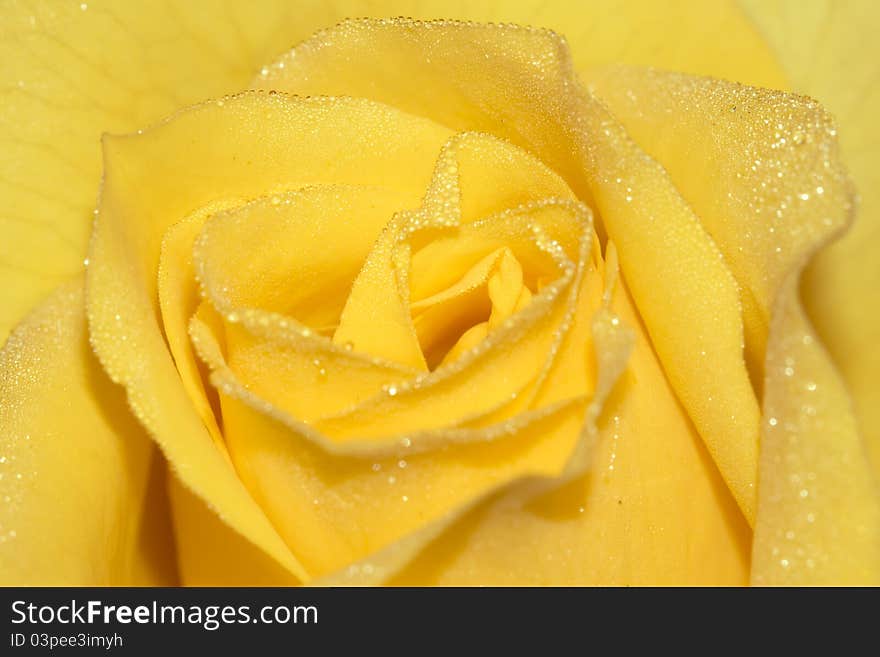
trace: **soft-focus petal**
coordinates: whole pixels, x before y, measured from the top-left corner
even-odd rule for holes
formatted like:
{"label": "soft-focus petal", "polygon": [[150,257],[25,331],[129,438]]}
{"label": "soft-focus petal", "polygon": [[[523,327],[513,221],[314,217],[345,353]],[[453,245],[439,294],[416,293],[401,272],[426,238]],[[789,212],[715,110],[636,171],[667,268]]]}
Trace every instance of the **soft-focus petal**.
{"label": "soft-focus petal", "polygon": [[880,156],[880,49],[876,36],[880,30],[880,5],[872,0],[817,0],[807,3],[796,0],[743,0],[743,4],[775,51],[794,89],[817,98],[834,114],[839,124],[842,156],[856,184],[861,199],[855,223],[849,233],[820,254],[807,270],[801,293],[811,319],[853,394],[857,418],[876,471],[880,475],[880,388],[877,384],[880,366],[880,304],[874,302],[880,283]]}
{"label": "soft-focus petal", "polygon": [[84,308],[82,276],[60,287],[16,328],[0,355],[0,581],[6,585],[171,585],[176,579],[167,497],[164,493],[164,462],[129,410],[123,394],[105,375],[89,347]]}
{"label": "soft-focus petal", "polygon": [[26,311],[65,278],[81,269],[101,173],[100,136],[103,132],[130,132],[195,101],[240,89],[262,62],[330,19],[324,12],[303,23],[293,3],[267,0],[253,4],[230,3],[221,7],[214,2],[72,2],[5,0],[0,5],[0,233],[0,272],[3,303],[0,307],[0,343]]}

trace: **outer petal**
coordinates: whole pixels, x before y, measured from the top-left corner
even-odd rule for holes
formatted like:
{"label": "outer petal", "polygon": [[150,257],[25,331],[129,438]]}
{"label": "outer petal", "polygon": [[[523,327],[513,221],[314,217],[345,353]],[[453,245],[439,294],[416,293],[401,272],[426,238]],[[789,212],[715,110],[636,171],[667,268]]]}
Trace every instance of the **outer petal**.
{"label": "outer petal", "polygon": [[84,312],[82,276],[60,287],[15,330],[0,355],[0,576],[3,585],[172,585],[176,578],[164,484],[164,463],[125,403],[124,395],[103,373],[88,344]]}
{"label": "outer petal", "polygon": [[597,0],[583,3],[531,0],[490,4],[392,0],[378,2],[305,0],[257,0],[219,5],[213,0],[190,0],[186,2],[70,2],[3,0],[0,4],[0,176],[0,288],[5,296],[0,311],[0,342],[16,321],[55,285],[81,267],[100,173],[99,137],[103,131],[122,132],[138,129],[187,104],[242,89],[260,66],[311,33],[347,17],[411,15],[415,17],[507,21],[551,27],[569,36],[578,68],[618,61],[717,75],[755,84],[782,85],[782,78],[766,48],[733,3],[692,0],[671,5],[650,0]]}
{"label": "outer petal", "polygon": [[855,399],[856,411],[876,472],[880,472],[880,386],[876,385],[880,364],[880,305],[871,301],[880,287],[880,152],[880,125],[876,118],[880,113],[880,48],[876,36],[880,30],[880,5],[870,0],[837,1],[817,0],[807,3],[796,0],[741,0],[779,58],[795,89],[819,99],[838,118],[842,153],[862,199],[855,224],[848,235],[818,256],[808,269],[802,293],[809,315],[840,369]]}
{"label": "outer petal", "polygon": [[[880,576],[880,501],[851,412],[849,398],[800,310],[797,289],[805,262],[848,224],[852,213],[852,186],[838,159],[835,124],[815,100],[689,76],[634,69],[616,69],[614,76],[597,83],[608,103],[638,141],[663,163],[719,247],[739,283],[747,328],[747,348],[756,378],[763,376],[765,425],[762,442],[753,580],[760,583],[868,583]],[[650,97],[648,106],[637,100]]]}
{"label": "outer petal", "polygon": [[752,582],[758,584],[793,585],[880,585],[880,496],[866,458],[851,409],[851,400],[825,351],[818,343],[806,319],[796,293],[801,268],[793,270],[775,304],[768,345],[766,388],[764,403],[767,423],[762,439],[759,510],[754,542]]}

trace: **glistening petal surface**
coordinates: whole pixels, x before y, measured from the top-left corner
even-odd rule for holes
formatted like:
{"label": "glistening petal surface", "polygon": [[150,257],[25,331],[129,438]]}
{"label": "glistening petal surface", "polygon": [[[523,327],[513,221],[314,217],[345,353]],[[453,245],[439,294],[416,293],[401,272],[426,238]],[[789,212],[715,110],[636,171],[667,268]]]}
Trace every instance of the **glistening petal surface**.
{"label": "glistening petal surface", "polygon": [[151,441],[131,414],[121,391],[107,378],[90,349],[85,318],[82,276],[60,287],[18,327],[0,354],[0,575],[3,585],[171,585],[177,581],[162,460]]}

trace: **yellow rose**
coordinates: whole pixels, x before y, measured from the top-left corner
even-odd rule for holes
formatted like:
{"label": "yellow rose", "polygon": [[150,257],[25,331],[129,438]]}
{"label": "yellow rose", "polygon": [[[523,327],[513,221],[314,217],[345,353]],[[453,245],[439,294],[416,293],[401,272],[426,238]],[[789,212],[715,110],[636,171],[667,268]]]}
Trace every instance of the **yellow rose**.
{"label": "yellow rose", "polygon": [[[573,42],[541,29],[443,21],[353,20],[325,30],[274,60],[291,39],[360,9],[304,5],[297,27],[272,3],[210,20],[199,3],[142,10],[85,2],[62,9],[7,6],[0,78],[6,82],[3,172],[9,240],[41,276],[9,267],[7,325],[70,269],[68,250],[82,258],[83,209],[99,197],[84,271],[63,284],[14,328],[0,355],[0,575],[3,583],[100,584],[493,583],[726,584],[877,583],[880,579],[880,498],[857,424],[873,439],[877,429],[865,367],[852,352],[878,324],[834,323],[812,305],[857,401],[857,417],[843,382],[801,308],[799,286],[805,265],[852,219],[854,190],[837,154],[837,124],[810,98],[720,80],[786,87],[784,75],[742,11],[729,5],[631,3],[615,14],[598,3],[578,10],[520,4],[506,18],[557,28]],[[848,283],[855,265],[838,263],[860,247],[825,254],[807,278],[807,301],[826,298],[825,271]],[[774,29],[774,12],[749,8],[776,45],[802,38]],[[259,71],[248,91],[227,96],[249,71]],[[871,159],[854,158],[854,178],[864,183]],[[855,284],[840,294],[861,301],[845,317],[866,311]],[[622,64],[656,64],[716,78],[669,72]],[[415,15],[443,13],[420,5]],[[862,359],[877,362],[873,344]]]}

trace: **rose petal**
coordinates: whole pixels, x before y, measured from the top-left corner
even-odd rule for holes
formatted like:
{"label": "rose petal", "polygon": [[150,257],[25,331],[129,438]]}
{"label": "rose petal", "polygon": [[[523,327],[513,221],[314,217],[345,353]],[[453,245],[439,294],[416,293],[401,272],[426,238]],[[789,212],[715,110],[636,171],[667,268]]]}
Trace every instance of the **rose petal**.
{"label": "rose petal", "polygon": [[859,426],[873,462],[875,476],[880,474],[880,389],[877,385],[877,373],[880,369],[880,314],[877,303],[865,303],[880,287],[880,260],[876,257],[880,246],[880,169],[876,145],[880,140],[880,95],[875,91],[879,74],[876,39],[880,26],[880,8],[875,2],[813,2],[806,6],[797,1],[773,0],[766,2],[744,0],[743,5],[762,31],[796,89],[819,99],[835,116],[840,125],[839,136],[843,158],[861,196],[856,221],[844,237],[819,253],[806,270],[801,294],[811,319],[853,394]]}
{"label": "rose petal", "polygon": [[[812,255],[851,221],[853,189],[837,157],[836,125],[814,101],[777,92],[755,90],[713,80],[649,71],[616,69],[612,76],[597,82],[609,104],[635,138],[663,163],[722,251],[741,287],[753,369],[765,380],[759,514],[756,527],[753,581],[760,583],[866,583],[880,579],[880,500],[851,412],[849,398],[800,311],[797,290],[801,270]],[[719,195],[705,180],[715,181],[729,193]],[[636,99],[652,98],[649,108]],[[762,361],[766,351],[767,371]]]}
{"label": "rose petal", "polygon": [[170,227],[163,236],[158,273],[158,294],[165,337],[183,386],[189,398],[212,437],[216,446],[223,454],[226,450],[215,411],[217,403],[216,394],[209,386],[205,386],[200,366],[189,339],[188,323],[200,302],[191,255],[194,241],[206,219],[214,208],[201,209]]}
{"label": "rose petal", "polygon": [[0,354],[0,579],[6,585],[171,585],[176,579],[167,500],[163,492],[163,461],[131,414],[120,391],[107,379],[89,348],[84,309],[82,276],[60,287],[16,329]]}
{"label": "rose petal", "polygon": [[[728,82],[644,69],[615,67],[591,75],[591,84],[638,144],[663,165],[722,253],[727,264],[739,283],[746,333],[746,351],[755,386],[761,388],[770,308],[784,277],[798,264],[807,246],[822,242],[845,224],[852,190],[839,164],[833,136],[837,129],[816,102],[779,92],[749,88]],[[652,99],[647,108],[643,99]]]}
{"label": "rose petal", "polygon": [[880,585],[880,497],[855,422],[848,393],[804,315],[797,292],[800,268],[795,268],[784,283],[774,307],[767,352],[766,389],[764,403],[766,422],[763,433],[760,469],[760,493],[754,541],[752,583],[764,585]]}
{"label": "rose petal", "polygon": [[174,476],[169,480],[170,498],[173,508],[174,532],[177,549],[177,562],[183,586],[294,586],[303,582],[221,519],[214,508],[209,507]]}
{"label": "rose petal", "polygon": [[549,414],[545,413],[521,429],[512,428],[492,441],[484,440],[485,430],[460,431],[453,439],[440,430],[433,442],[450,444],[447,449],[408,453],[405,440],[420,441],[421,435],[400,439],[393,451],[358,458],[328,451],[303,434],[301,426],[286,425],[236,398],[223,395],[222,400],[228,444],[244,481],[312,576],[320,576],[370,554],[474,498],[495,485],[529,473],[557,474],[566,460],[582,422],[583,404],[569,403]]}
{"label": "rose petal", "polygon": [[396,211],[417,208],[424,190],[402,190],[384,187],[322,185],[275,194],[212,216],[205,226],[196,247],[197,275],[208,297],[215,297],[225,309],[260,309],[288,316],[318,332],[326,333],[336,325],[353,282],[382,230]]}

